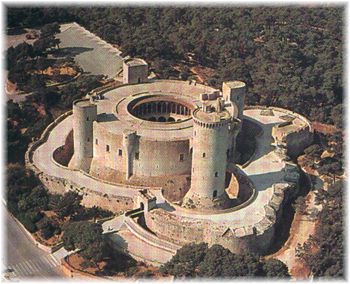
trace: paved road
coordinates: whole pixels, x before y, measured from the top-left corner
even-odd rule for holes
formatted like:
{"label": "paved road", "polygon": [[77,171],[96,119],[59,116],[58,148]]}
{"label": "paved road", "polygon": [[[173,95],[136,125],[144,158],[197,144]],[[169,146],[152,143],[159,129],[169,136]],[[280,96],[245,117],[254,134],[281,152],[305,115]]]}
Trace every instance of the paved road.
{"label": "paved road", "polygon": [[84,71],[94,75],[105,75],[111,78],[115,77],[122,69],[123,59],[120,55],[120,51],[114,47],[75,23],[61,25],[61,32],[57,36],[61,41],[60,45],[61,51],[63,50],[73,56],[76,62],[81,66]]}
{"label": "paved road", "polygon": [[15,220],[2,205],[3,216],[7,231],[5,240],[6,252],[3,260],[5,268],[11,268],[15,271],[10,274],[11,279],[16,279],[39,278],[42,280],[56,278],[63,278],[64,276],[62,271],[60,270],[58,261],[48,253],[43,251],[34,245],[25,232],[17,223]]}

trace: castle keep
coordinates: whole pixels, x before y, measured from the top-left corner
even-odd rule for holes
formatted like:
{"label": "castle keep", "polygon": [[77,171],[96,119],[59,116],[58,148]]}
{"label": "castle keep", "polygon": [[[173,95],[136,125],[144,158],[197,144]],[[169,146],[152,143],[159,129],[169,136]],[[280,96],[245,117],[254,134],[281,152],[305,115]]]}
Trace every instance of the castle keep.
{"label": "castle keep", "polygon": [[[50,190],[61,193],[67,190],[76,190],[84,196],[83,201],[90,206],[97,205],[114,211],[140,209],[145,227],[140,226],[129,214],[125,213],[125,226],[139,238],[158,248],[173,252],[182,245],[192,242],[206,242],[210,244],[220,244],[235,252],[249,251],[259,253],[265,253],[273,242],[275,228],[279,221],[284,204],[298,192],[299,170],[289,159],[288,155],[297,155],[313,141],[313,130],[309,122],[303,117],[285,109],[245,106],[246,86],[244,82],[236,81],[223,82],[221,90],[190,81],[148,79],[148,64],[142,59],[132,58],[125,61],[123,67],[123,84],[101,88],[74,102],[73,111],[56,120],[44,133],[40,140],[31,145],[26,156],[27,165],[35,171]],[[251,130],[256,130],[256,147],[248,160],[239,164],[241,153],[237,149],[238,137]],[[74,148],[74,153],[67,165],[62,162],[59,155],[64,146]],[[69,142],[68,135],[73,135],[73,142]]]}

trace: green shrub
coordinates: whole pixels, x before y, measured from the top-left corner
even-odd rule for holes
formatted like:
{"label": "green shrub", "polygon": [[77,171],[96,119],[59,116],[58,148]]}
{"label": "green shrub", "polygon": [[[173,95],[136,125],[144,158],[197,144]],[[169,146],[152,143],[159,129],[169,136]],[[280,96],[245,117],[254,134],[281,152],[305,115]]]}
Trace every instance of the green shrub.
{"label": "green shrub", "polygon": [[20,214],[18,217],[18,219],[27,230],[31,233],[35,233],[37,230],[37,228],[35,224],[27,217],[23,214]]}

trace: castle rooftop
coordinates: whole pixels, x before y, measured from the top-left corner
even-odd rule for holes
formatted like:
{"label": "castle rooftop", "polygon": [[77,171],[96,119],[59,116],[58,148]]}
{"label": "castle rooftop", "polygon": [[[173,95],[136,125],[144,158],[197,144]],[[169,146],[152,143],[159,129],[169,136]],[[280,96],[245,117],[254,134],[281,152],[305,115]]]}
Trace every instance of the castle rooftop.
{"label": "castle rooftop", "polygon": [[135,66],[144,65],[148,65],[146,61],[142,59],[138,58],[131,58],[127,60],[126,59],[125,64],[127,64],[129,66]]}
{"label": "castle rooftop", "polygon": [[224,82],[224,85],[225,83],[228,87],[233,88],[242,88],[246,86],[246,84],[244,82],[240,81],[227,81],[229,82]]}
{"label": "castle rooftop", "polygon": [[199,108],[193,112],[193,117],[196,119],[201,121],[202,122],[207,122],[214,123],[219,122],[230,119],[231,118],[231,114],[226,110],[224,110],[220,112],[213,111],[211,112],[206,112]]}
{"label": "castle rooftop", "polygon": [[80,99],[82,100],[78,100],[74,102],[74,106],[75,105],[79,107],[88,107],[92,105],[92,104],[89,99]]}

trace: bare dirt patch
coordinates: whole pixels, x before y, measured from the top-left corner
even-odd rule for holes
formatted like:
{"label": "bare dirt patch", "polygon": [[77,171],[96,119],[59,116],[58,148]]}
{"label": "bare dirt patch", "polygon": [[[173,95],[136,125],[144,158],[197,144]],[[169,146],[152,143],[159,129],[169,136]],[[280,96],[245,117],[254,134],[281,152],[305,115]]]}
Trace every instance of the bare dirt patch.
{"label": "bare dirt patch", "polygon": [[78,72],[75,68],[69,66],[65,66],[51,67],[51,66],[46,69],[39,72],[42,73],[42,74],[51,76],[56,75],[67,75],[72,77],[76,76]]}
{"label": "bare dirt patch", "polygon": [[[159,272],[157,267],[140,262],[134,262],[134,265],[125,268],[120,271],[113,271],[115,270],[119,270],[119,268],[110,267],[114,265],[113,261],[112,259],[112,264],[106,261],[102,261],[95,263],[89,263],[84,260],[84,258],[77,253],[67,256],[66,261],[73,269],[87,273],[93,276],[101,276],[110,278],[115,280],[147,278],[155,279],[159,279],[163,278]],[[119,258],[118,262],[123,262],[123,260]],[[110,269],[111,270],[115,273],[111,273]]]}
{"label": "bare dirt patch", "polygon": [[325,124],[318,122],[313,122],[312,125],[314,129],[318,132],[325,134],[336,134],[334,133],[341,131],[333,125]]}
{"label": "bare dirt patch", "polygon": [[[307,214],[296,213],[290,230],[290,234],[288,239],[284,245],[280,250],[273,254],[265,257],[267,259],[277,259],[285,263],[289,267],[289,272],[293,278],[299,280],[308,279],[310,275],[310,269],[308,265],[301,259],[296,256],[296,249],[299,244],[303,245],[309,238],[310,235],[314,235],[316,231],[317,223],[317,218],[316,220],[312,218]],[[315,195],[313,191],[310,191],[306,197],[306,203],[307,207],[306,212],[309,212],[316,208],[315,199]]]}
{"label": "bare dirt patch", "polygon": [[6,80],[6,87],[7,93],[12,94],[14,94],[18,92],[17,84],[14,83],[9,80]]}
{"label": "bare dirt patch", "polygon": [[198,65],[199,66],[195,66],[191,68],[190,67],[190,71],[195,74],[197,78],[200,83],[204,83],[207,82],[208,78],[210,78],[215,72],[215,70],[211,68]]}

